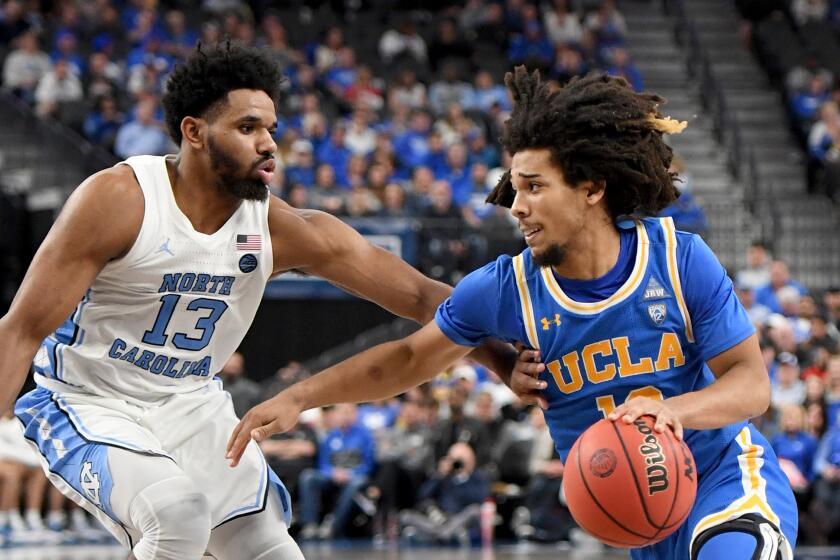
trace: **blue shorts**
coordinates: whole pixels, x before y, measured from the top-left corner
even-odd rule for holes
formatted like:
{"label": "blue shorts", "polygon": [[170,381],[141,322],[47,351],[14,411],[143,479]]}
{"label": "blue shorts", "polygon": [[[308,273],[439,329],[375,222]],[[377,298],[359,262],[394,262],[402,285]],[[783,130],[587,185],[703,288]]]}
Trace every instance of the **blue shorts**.
{"label": "blue shorts", "polygon": [[[796,540],[798,525],[798,516],[796,502],[787,478],[779,466],[776,456],[767,440],[752,424],[748,424],[729,445],[724,451],[719,462],[710,470],[699,474],[696,501],[685,523],[674,533],[664,540],[654,545],[630,551],[633,560],[688,560],[692,551],[691,547],[698,536],[706,530],[749,513],[756,514],[770,521],[780,530],[788,542],[781,545],[788,549],[785,558],[793,558],[792,553]],[[727,560],[748,560],[752,558],[753,550],[748,550],[742,555],[735,551]]]}

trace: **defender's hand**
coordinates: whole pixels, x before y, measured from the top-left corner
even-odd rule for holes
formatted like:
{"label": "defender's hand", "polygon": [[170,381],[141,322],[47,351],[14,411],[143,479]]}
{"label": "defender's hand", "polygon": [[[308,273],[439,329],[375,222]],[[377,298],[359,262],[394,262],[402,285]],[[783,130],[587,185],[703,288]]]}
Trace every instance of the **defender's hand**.
{"label": "defender's hand", "polygon": [[299,414],[302,412],[299,406],[283,392],[251,409],[242,419],[234,430],[228,442],[226,458],[232,460],[231,466],[236,467],[247,445],[252,438],[259,443],[274,433],[286,432],[294,427],[297,422]]}
{"label": "defender's hand", "polygon": [[616,421],[620,419],[629,425],[640,416],[649,415],[656,418],[654,426],[654,430],[660,433],[664,432],[666,426],[670,426],[673,430],[676,437],[681,442],[683,438],[683,427],[677,415],[668,405],[666,401],[659,400],[646,397],[638,397],[632,399],[617,407],[608,415],[608,419],[612,421]]}
{"label": "defender's hand", "polygon": [[547,399],[540,392],[547,388],[547,383],[539,379],[539,374],[545,370],[545,365],[541,363],[539,350],[526,349],[522,343],[517,342],[515,346],[519,354],[511,374],[509,387],[523,402],[536,405],[546,411],[548,407]]}

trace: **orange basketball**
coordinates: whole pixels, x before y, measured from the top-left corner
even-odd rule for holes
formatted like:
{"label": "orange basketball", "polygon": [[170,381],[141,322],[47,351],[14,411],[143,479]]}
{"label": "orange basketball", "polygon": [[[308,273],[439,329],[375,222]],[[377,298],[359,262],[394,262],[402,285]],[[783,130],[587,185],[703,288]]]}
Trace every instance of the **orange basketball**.
{"label": "orange basketball", "polygon": [[644,415],[631,424],[601,420],[589,428],[577,439],[568,456],[564,473],[565,494],[569,508],[576,522],[587,532],[609,545],[622,548],[642,547],[661,541],[677,529],[684,522],[693,506],[696,494],[697,476],[694,459],[685,443],[678,441],[670,428],[660,434],[653,430],[655,419]]}

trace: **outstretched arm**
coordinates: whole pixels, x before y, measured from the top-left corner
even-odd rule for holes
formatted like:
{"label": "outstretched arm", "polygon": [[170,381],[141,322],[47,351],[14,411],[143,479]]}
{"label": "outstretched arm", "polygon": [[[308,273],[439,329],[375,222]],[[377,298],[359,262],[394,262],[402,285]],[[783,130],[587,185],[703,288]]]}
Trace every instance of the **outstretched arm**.
{"label": "outstretched arm", "polygon": [[364,402],[392,397],[427,380],[470,352],[471,348],[453,343],[439,328],[436,323],[431,322],[415,333],[401,340],[378,345],[296,384],[248,412],[235,429],[228,443],[227,457],[236,465],[250,439],[261,441],[273,433],[286,431],[295,425],[299,414],[304,410],[344,402]]}

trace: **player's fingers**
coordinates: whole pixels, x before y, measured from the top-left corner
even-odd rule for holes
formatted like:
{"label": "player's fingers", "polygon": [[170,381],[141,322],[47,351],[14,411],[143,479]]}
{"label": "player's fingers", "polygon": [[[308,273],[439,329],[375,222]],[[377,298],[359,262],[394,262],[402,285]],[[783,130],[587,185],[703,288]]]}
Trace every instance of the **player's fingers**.
{"label": "player's fingers", "polygon": [[540,362],[525,362],[519,361],[516,365],[514,369],[515,372],[521,372],[526,374],[532,377],[538,376],[541,372],[545,370],[545,365]]}
{"label": "player's fingers", "polygon": [[226,458],[230,458],[231,450],[242,428],[244,420],[239,420],[241,421],[237,424],[228,440],[226,447]]}
{"label": "player's fingers", "polygon": [[659,433],[664,433],[665,429],[669,426],[673,426],[674,418],[667,412],[663,411],[656,416],[656,420],[654,426],[654,430]]}
{"label": "player's fingers", "polygon": [[517,353],[521,353],[525,348],[524,344],[520,341],[516,341],[515,343],[514,341],[514,346],[517,352]]}
{"label": "player's fingers", "polygon": [[675,418],[672,426],[674,430],[674,434],[678,441],[683,441],[683,427],[679,419]]}
{"label": "player's fingers", "polygon": [[251,432],[255,426],[252,424],[243,422],[242,428],[239,432],[230,451],[229,451],[228,456],[232,461],[231,466],[233,467],[237,466],[240,459],[245,449],[251,438]]}
{"label": "player's fingers", "polygon": [[547,383],[544,381],[533,376],[520,372],[515,371],[511,379],[511,388],[518,393],[522,392],[537,391],[547,388]]}

